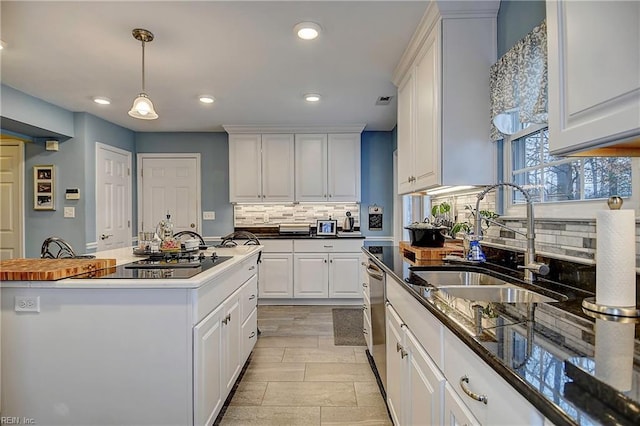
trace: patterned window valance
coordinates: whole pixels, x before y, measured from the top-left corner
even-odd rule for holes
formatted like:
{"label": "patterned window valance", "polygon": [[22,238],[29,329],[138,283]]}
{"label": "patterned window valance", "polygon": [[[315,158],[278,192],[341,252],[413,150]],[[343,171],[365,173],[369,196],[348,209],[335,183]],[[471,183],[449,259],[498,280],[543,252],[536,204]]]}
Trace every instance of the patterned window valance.
{"label": "patterned window valance", "polygon": [[546,21],[543,21],[499,59],[490,69],[491,119],[491,140],[496,141],[502,139],[507,135],[515,133],[521,128],[515,125],[513,115],[517,116],[518,121],[526,126],[533,123],[547,123],[547,40]]}

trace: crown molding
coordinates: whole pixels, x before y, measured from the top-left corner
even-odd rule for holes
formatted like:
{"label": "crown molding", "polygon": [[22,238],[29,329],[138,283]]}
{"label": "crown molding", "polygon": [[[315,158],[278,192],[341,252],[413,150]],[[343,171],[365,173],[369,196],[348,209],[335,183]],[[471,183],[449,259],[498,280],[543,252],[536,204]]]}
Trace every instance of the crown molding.
{"label": "crown molding", "polygon": [[431,1],[427,7],[423,16],[418,26],[404,52],[393,73],[392,81],[395,86],[399,87],[402,81],[409,71],[425,40],[439,21],[448,19],[489,18],[496,19],[500,4],[500,0],[464,1],[444,1]]}
{"label": "crown molding", "polygon": [[223,125],[224,130],[229,134],[275,134],[280,133],[284,134],[297,133],[361,133],[367,124],[360,124],[336,125],[262,125]]}

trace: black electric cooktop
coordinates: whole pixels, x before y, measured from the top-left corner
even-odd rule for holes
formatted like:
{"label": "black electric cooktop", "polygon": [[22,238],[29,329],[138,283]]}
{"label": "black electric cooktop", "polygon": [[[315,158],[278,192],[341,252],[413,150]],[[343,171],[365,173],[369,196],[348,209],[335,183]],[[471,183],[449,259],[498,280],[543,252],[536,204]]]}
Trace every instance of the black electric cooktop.
{"label": "black electric cooktop", "polygon": [[134,262],[109,268],[93,271],[72,277],[75,279],[183,279],[190,278],[202,272],[220,264],[232,258],[234,256],[214,256],[204,256],[184,258],[185,257],[172,257],[156,258],[152,257]]}

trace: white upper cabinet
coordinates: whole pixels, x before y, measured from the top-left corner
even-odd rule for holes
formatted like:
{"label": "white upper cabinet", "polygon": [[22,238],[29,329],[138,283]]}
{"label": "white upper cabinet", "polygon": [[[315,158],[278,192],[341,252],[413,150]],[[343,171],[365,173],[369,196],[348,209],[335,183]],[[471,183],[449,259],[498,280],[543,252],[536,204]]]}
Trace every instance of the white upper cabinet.
{"label": "white upper cabinet", "polygon": [[229,138],[229,164],[230,202],[292,202],[294,198],[294,140],[292,134],[231,134]]}
{"label": "white upper cabinet", "polygon": [[293,201],[294,193],[294,137],[290,134],[262,134],[262,187],[263,201],[272,202],[288,202]]}
{"label": "white upper cabinet", "polygon": [[[617,151],[611,146],[617,142],[635,142],[635,148],[640,147],[640,1],[547,1],[549,105],[549,140],[551,152],[556,155],[563,155],[607,147],[612,150],[609,154],[628,155],[623,151]],[[608,154],[601,151],[593,154]]]}
{"label": "white upper cabinet", "polygon": [[229,170],[230,202],[260,202],[262,198],[261,145],[261,135],[257,134],[240,134],[229,136]]}
{"label": "white upper cabinet", "polygon": [[431,2],[421,22],[394,73],[393,81],[398,87],[398,192],[402,194],[431,188],[442,185],[481,185],[493,183],[496,170],[495,148],[489,137],[489,69],[496,59],[496,14],[499,6],[497,2]]}
{"label": "white upper cabinet", "polygon": [[328,201],[345,202],[360,202],[360,133],[341,133],[339,134],[295,134],[295,178],[296,184],[295,197],[296,201],[311,202],[324,202]]}
{"label": "white upper cabinet", "polygon": [[351,202],[360,201],[361,173],[361,139],[360,134],[348,133],[350,134],[329,134],[327,143],[328,171],[327,177],[329,201]]}

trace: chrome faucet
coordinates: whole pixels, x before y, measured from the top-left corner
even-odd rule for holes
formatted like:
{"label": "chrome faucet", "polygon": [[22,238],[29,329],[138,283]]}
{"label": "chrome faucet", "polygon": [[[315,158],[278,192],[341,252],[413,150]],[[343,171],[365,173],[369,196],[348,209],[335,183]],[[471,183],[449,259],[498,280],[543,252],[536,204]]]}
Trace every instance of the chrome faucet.
{"label": "chrome faucet", "polygon": [[[535,281],[535,275],[547,275],[549,272],[549,265],[535,261],[535,240],[534,217],[533,202],[529,194],[519,185],[512,183],[502,182],[487,187],[477,195],[477,199],[475,213],[475,224],[474,229],[475,235],[475,239],[479,241],[482,239],[482,216],[479,208],[480,202],[488,192],[500,186],[512,187],[522,193],[527,203],[527,232],[524,234],[527,240],[527,246],[525,256],[524,265],[519,265],[517,269],[524,269],[524,277],[526,281],[531,282]],[[499,226],[521,234],[524,233],[512,229],[501,223],[491,220],[491,222]]]}

